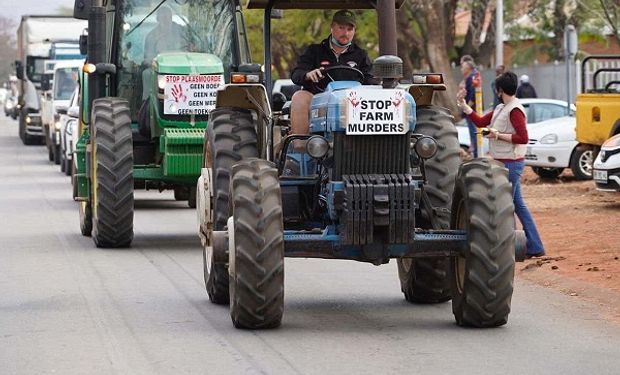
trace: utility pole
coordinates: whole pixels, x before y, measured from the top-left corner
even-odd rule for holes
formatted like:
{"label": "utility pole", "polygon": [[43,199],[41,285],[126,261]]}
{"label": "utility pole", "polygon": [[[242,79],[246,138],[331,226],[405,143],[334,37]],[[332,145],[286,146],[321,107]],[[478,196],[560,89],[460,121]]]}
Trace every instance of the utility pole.
{"label": "utility pole", "polygon": [[504,64],[503,59],[503,39],[504,33],[503,4],[503,0],[496,0],[496,62],[496,66]]}
{"label": "utility pole", "polygon": [[570,114],[570,105],[572,97],[571,92],[571,82],[573,81],[574,75],[571,78],[571,68],[572,62],[577,52],[578,48],[578,43],[577,32],[574,26],[570,24],[566,26],[564,34],[564,44],[565,50],[564,50],[566,69],[567,95],[567,114]]}

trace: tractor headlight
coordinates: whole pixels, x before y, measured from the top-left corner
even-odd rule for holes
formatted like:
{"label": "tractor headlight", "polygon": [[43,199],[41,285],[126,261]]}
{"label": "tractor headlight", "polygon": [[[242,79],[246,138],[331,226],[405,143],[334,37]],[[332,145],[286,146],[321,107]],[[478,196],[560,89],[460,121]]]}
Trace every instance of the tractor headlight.
{"label": "tractor headlight", "polygon": [[166,81],[166,77],[163,75],[158,75],[157,78],[158,89],[163,90],[165,87]]}
{"label": "tractor headlight", "polygon": [[542,144],[554,144],[558,142],[558,138],[556,134],[547,134],[541,138],[539,142]]}
{"label": "tractor headlight", "polygon": [[423,136],[418,138],[413,145],[415,151],[418,156],[423,159],[428,159],[432,157],[436,154],[438,148],[437,141],[431,137]]}
{"label": "tractor headlight", "polygon": [[308,154],[314,158],[319,159],[323,158],[329,150],[329,143],[325,138],[321,136],[316,135],[311,137],[307,140],[306,147]]}

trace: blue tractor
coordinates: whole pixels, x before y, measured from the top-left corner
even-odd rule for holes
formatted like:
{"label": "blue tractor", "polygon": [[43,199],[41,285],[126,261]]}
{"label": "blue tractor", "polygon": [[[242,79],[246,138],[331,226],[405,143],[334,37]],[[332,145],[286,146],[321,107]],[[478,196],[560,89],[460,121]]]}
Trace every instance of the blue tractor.
{"label": "blue tractor", "polygon": [[325,90],[312,99],[309,135],[290,134],[286,106],[277,105],[277,96],[271,97],[271,105],[257,105],[257,98],[248,91],[244,106],[230,107],[220,106],[210,114],[210,124],[205,137],[205,159],[198,185],[199,232],[204,246],[204,274],[207,292],[212,303],[229,304],[232,320],[236,328],[260,329],[280,326],[283,313],[284,285],[284,257],[295,257],[356,260],[380,265],[396,258],[402,293],[411,303],[437,303],[452,300],[454,314],[458,325],[480,327],[500,326],[507,322],[513,289],[515,255],[523,250],[523,234],[516,232],[511,190],[506,168],[493,161],[481,158],[461,164],[457,134],[450,111],[432,104],[433,92],[447,89],[440,74],[414,75],[409,83],[401,83],[402,61],[396,56],[394,19],[396,10],[404,1],[329,1],[249,0],[248,7],[265,9],[265,91],[270,92],[270,17],[273,8],[377,8],[379,28],[387,31],[380,36],[381,56],[373,62],[373,73],[381,85],[362,85],[363,74],[355,69],[341,66],[325,69]]}

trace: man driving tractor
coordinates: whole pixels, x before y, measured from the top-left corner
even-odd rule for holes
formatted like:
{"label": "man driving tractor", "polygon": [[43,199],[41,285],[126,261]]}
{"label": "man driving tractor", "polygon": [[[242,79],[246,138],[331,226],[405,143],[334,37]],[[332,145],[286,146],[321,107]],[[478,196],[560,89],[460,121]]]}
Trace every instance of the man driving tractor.
{"label": "man driving tractor", "polygon": [[311,44],[300,57],[291,75],[292,81],[296,84],[302,86],[303,90],[298,91],[293,95],[291,105],[291,126],[293,134],[307,134],[309,130],[309,116],[310,106],[313,95],[322,91],[327,83],[322,72],[325,68],[342,65],[360,70],[365,76],[365,83],[369,83],[372,77],[370,74],[371,62],[366,51],[353,42],[356,26],[355,14],[348,10],[340,10],[335,13],[332,19],[330,36],[318,44]]}

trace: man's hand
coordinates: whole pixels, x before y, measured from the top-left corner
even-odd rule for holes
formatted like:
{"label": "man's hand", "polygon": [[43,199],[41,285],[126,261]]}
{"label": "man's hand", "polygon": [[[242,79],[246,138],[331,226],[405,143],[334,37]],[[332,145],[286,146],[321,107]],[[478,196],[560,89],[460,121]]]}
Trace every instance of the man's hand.
{"label": "man's hand", "polygon": [[323,78],[322,70],[321,68],[317,68],[306,73],[305,78],[307,80],[317,83]]}

